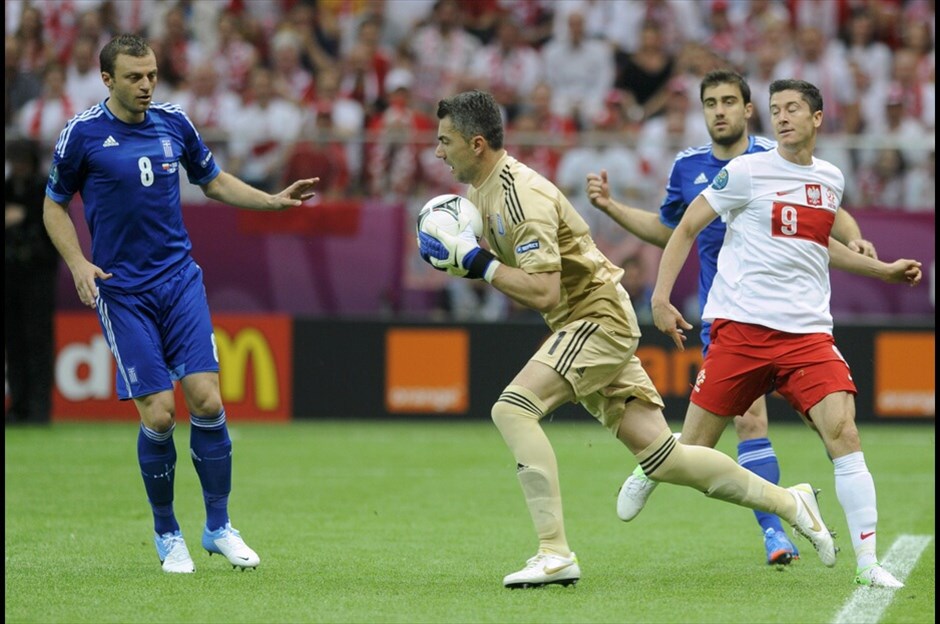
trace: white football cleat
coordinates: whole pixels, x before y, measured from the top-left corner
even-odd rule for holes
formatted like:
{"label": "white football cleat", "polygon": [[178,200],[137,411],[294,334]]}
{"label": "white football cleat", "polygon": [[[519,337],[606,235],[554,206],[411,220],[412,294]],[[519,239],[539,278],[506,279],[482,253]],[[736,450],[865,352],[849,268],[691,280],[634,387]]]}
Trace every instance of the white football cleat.
{"label": "white football cleat", "polygon": [[796,521],[793,526],[797,533],[810,540],[823,563],[828,567],[833,567],[836,562],[836,550],[831,533],[823,521],[816,497],[817,490],[814,490],[810,484],[804,483],[787,488],[796,501]]}
{"label": "white football cleat", "polygon": [[163,571],[169,573],[195,573],[195,566],[181,533],[178,529],[177,531],[154,536],[155,545],[161,562]]}
{"label": "white football cleat", "polygon": [[202,546],[211,554],[220,554],[227,558],[232,565],[241,569],[254,568],[260,563],[260,558],[244,541],[237,530],[232,527],[230,522],[215,531],[209,531],[206,526],[202,539]]}
{"label": "white football cleat", "polygon": [[533,557],[527,560],[526,566],[521,570],[506,576],[503,582],[505,587],[512,589],[521,588],[534,588],[552,584],[558,584],[566,586],[576,583],[580,578],[580,570],[576,554],[572,552],[569,558],[554,554],[540,552]]}
{"label": "white football cleat", "polygon": [[622,485],[617,497],[616,513],[623,522],[628,522],[635,518],[644,507],[649,497],[659,483],[649,479],[638,465],[633,472]]}
{"label": "white football cleat", "polygon": [[855,583],[860,585],[874,587],[888,588],[895,589],[904,587],[903,583],[897,579],[889,572],[882,567],[878,562],[858,571],[855,579]]}

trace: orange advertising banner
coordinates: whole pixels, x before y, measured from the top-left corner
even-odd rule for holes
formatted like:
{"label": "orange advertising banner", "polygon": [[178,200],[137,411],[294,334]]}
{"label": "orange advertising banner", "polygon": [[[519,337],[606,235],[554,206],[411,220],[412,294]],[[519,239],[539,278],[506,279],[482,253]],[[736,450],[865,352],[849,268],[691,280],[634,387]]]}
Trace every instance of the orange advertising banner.
{"label": "orange advertising banner", "polygon": [[397,328],[388,330],[386,334],[385,401],[387,412],[417,414],[422,413],[463,414],[469,410],[469,370],[470,366],[469,335],[467,330],[462,328],[444,329],[405,329]]}
{"label": "orange advertising banner", "polygon": [[875,335],[875,407],[877,415],[886,417],[903,416],[935,417],[935,334],[931,332],[904,332],[882,331]]}
{"label": "orange advertising banner", "polygon": [[[293,323],[291,317],[284,315],[261,315],[217,314],[213,318],[220,365],[220,389],[227,416],[231,420],[289,421],[292,414],[292,378]],[[63,313],[56,314],[55,325],[56,344],[55,375],[52,409],[54,421],[89,420],[138,421],[137,411],[132,401],[119,401],[116,394],[114,361],[95,314],[85,312]],[[177,384],[176,397],[176,415],[179,422],[188,421],[188,411],[181,392]]]}

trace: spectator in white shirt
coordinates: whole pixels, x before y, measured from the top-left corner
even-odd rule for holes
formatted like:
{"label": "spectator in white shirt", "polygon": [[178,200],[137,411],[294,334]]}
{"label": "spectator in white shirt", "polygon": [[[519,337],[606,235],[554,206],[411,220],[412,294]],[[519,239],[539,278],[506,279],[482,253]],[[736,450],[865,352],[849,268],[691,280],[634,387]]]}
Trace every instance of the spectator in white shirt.
{"label": "spectator in white shirt", "polygon": [[280,173],[290,148],[303,124],[303,115],[295,105],[277,95],[274,89],[274,79],[270,70],[259,66],[252,73],[251,79],[250,98],[235,120],[237,131],[231,133],[229,147],[229,164],[227,168],[249,184],[266,191],[274,191],[281,180]]}
{"label": "spectator in white shirt", "polygon": [[[205,143],[212,150],[214,157],[221,167],[227,167],[229,158],[228,151],[230,135],[238,120],[242,103],[241,98],[229,90],[222,84],[215,65],[210,58],[191,66],[180,89],[171,96],[170,101],[181,106],[202,136]],[[205,200],[198,185],[184,184],[180,186],[185,201],[190,199],[196,202]]]}
{"label": "spectator in white shirt", "polygon": [[[929,132],[920,119],[911,114],[906,105],[904,89],[897,83],[892,83],[887,87],[885,96],[881,99],[883,112],[878,124],[867,134],[873,138],[892,140],[898,145],[902,146],[902,151],[906,160],[913,165],[921,164],[926,158],[929,148],[925,142]],[[876,157],[878,150],[867,150],[862,153],[863,164],[871,164]]]}
{"label": "spectator in white shirt", "polygon": [[921,164],[910,170],[904,180],[905,192],[904,206],[907,211],[916,212],[935,212],[936,203],[935,168],[935,151],[931,150]]}
{"label": "spectator in white shirt", "polygon": [[613,85],[615,71],[612,47],[607,42],[586,37],[584,15],[576,11],[568,15],[568,31],[566,36],[554,38],[543,47],[541,53],[544,80],[552,87],[553,98],[552,109],[556,114],[573,116],[582,127],[603,111],[605,97]]}
{"label": "spectator in white shirt", "polygon": [[62,129],[71,118],[79,112],[66,87],[65,69],[57,63],[49,63],[43,74],[43,87],[39,96],[27,102],[19,112],[17,127],[22,136],[39,141],[43,148],[43,153],[47,155],[43,165],[43,169],[51,160],[51,149],[57,140]]}
{"label": "spectator in white shirt", "polygon": [[539,79],[541,67],[538,53],[523,40],[520,26],[513,16],[507,14],[497,18],[495,40],[483,48],[476,56],[470,71],[478,89],[490,91],[501,106],[505,108],[511,118],[517,113],[520,106],[526,102]]}
{"label": "spectator in white shirt", "polygon": [[458,3],[454,0],[439,0],[435,3],[430,23],[418,29],[410,39],[410,53],[415,60],[413,93],[416,104],[430,113],[441,98],[462,90],[464,77],[468,67],[472,66],[475,56],[481,47],[481,41],[462,29],[462,20]]}
{"label": "spectator in white shirt", "polygon": [[775,69],[774,76],[804,80],[817,86],[827,107],[820,133],[857,133],[859,126],[859,113],[854,81],[842,56],[827,45],[823,30],[813,25],[807,25],[798,29],[796,34],[797,48],[795,53],[783,59]]}
{"label": "spectator in white shirt", "polygon": [[844,56],[845,62],[854,61],[864,68],[874,82],[881,85],[890,79],[892,64],[892,53],[890,48],[882,42],[876,39],[876,25],[874,17],[868,9],[858,9],[852,13],[844,29],[844,34],[839,42],[835,42],[836,49]]}
{"label": "spectator in white shirt", "polygon": [[70,61],[66,70],[66,79],[69,95],[73,100],[78,111],[84,110],[108,97],[108,90],[103,84],[97,58],[98,49],[96,40],[86,36],[81,36],[76,41],[72,49]]}

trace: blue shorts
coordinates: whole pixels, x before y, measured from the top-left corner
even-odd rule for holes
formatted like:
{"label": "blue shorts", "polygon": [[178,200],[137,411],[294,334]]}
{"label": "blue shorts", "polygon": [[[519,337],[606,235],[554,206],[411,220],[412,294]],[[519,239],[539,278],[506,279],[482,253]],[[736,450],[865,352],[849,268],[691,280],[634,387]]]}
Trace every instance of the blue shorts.
{"label": "blue shorts", "polygon": [[707,356],[711,340],[710,339],[710,334],[712,323],[709,321],[702,321],[702,327],[700,336],[701,336],[703,356]]}
{"label": "blue shorts", "polygon": [[119,399],[125,400],[173,389],[173,382],[193,373],[219,371],[217,351],[201,269],[195,262],[191,262],[170,279],[148,291],[137,293],[113,293],[100,288],[97,308],[103,334],[109,345],[116,362],[116,388]]}

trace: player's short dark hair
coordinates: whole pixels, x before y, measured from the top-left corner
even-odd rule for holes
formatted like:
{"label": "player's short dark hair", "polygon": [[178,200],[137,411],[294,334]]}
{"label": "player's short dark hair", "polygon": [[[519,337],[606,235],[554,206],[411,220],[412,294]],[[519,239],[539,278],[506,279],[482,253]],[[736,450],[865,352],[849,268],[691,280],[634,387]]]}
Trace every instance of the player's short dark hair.
{"label": "player's short dark hair", "polygon": [[786,90],[793,90],[799,92],[804,100],[809,106],[812,114],[818,111],[823,111],[823,99],[817,87],[807,81],[795,79],[783,79],[773,81],[768,89],[771,97],[778,92]]}
{"label": "player's short dark hair", "polygon": [[437,117],[440,121],[446,117],[450,117],[454,128],[459,134],[468,140],[473,137],[479,135],[484,138],[492,149],[497,150],[502,149],[504,137],[502,117],[499,105],[490,93],[476,90],[461,93],[439,101],[437,111]]}
{"label": "player's short dark hair", "polygon": [[105,45],[99,54],[100,71],[113,76],[117,57],[118,55],[123,54],[139,58],[146,56],[153,51],[145,39],[138,35],[134,34],[122,34],[114,37]]}
{"label": "player's short dark hair", "polygon": [[725,69],[709,71],[701,81],[700,90],[700,101],[704,102],[704,93],[706,89],[723,84],[732,84],[738,87],[744,104],[751,103],[751,91],[749,86],[744,77],[733,71]]}

